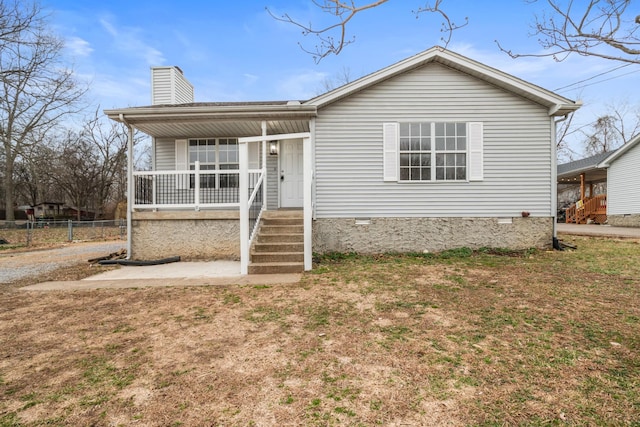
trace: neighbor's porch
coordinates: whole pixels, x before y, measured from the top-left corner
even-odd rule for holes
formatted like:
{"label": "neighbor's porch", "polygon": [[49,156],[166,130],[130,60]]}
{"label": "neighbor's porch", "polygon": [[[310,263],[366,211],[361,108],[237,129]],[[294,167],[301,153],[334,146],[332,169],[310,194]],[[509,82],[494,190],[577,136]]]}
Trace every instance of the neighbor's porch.
{"label": "neighbor's porch", "polygon": [[606,185],[607,177],[606,170],[596,167],[601,155],[580,161],[574,163],[578,164],[591,161],[594,164],[589,164],[579,169],[569,169],[558,175],[558,186],[563,186],[565,191],[574,187],[578,192],[576,201],[564,209],[564,222],[570,224],[584,224],[591,223],[604,224],[607,220],[607,194],[598,194],[597,188]]}

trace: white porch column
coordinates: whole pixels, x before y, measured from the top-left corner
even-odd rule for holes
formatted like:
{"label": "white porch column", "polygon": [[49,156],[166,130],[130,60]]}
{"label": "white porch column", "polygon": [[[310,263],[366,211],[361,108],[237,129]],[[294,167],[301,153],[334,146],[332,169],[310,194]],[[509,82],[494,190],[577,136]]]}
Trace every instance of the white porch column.
{"label": "white porch column", "polygon": [[[263,192],[262,197],[263,201],[263,205],[266,210],[267,204],[267,168],[266,164],[267,158],[267,142],[266,138],[262,140],[262,156],[261,167],[263,175],[263,179],[262,190]],[[262,129],[262,136],[265,137],[267,136],[267,125],[266,121],[262,121],[261,125]]]}
{"label": "white porch column", "polygon": [[248,166],[248,146],[247,142],[239,141],[239,206],[240,234],[240,250],[241,274],[248,274],[249,252],[249,221]]}
{"label": "white porch column", "polygon": [[303,138],[303,179],[304,183],[303,200],[304,246],[304,270],[308,271],[312,269],[312,191],[313,173],[312,150],[312,142],[310,136]]}
{"label": "white porch column", "polygon": [[127,152],[127,248],[126,246],[127,252],[126,259],[131,259],[132,251],[132,221],[133,205],[135,200],[133,170],[133,127],[126,122],[123,115],[121,113],[120,118],[127,127],[128,131]]}

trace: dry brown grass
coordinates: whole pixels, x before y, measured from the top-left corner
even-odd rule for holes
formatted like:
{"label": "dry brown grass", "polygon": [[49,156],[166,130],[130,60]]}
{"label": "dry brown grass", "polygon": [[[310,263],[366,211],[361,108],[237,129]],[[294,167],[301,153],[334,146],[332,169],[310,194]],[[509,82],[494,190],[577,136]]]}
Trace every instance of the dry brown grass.
{"label": "dry brown grass", "polygon": [[[0,296],[0,426],[27,425],[138,425],[143,426],[192,425],[275,426],[298,425],[637,425],[640,414],[640,243],[577,238],[578,251],[511,254],[452,252],[436,257],[327,257],[297,285],[243,286],[53,292],[28,292],[7,288]],[[64,272],[61,277],[81,276],[92,270],[86,268]]]}

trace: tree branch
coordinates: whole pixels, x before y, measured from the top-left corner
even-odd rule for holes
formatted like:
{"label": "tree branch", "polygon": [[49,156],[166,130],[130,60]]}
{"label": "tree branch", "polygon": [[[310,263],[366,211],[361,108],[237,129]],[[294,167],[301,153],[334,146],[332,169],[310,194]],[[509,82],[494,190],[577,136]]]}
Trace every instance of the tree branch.
{"label": "tree branch", "polygon": [[[495,41],[499,48],[513,58],[528,57],[550,57],[559,62],[564,61],[572,53],[628,63],[640,63],[640,38],[636,35],[640,25],[640,16],[633,18],[626,13],[631,0],[591,0],[581,11],[574,8],[574,1],[570,0],[564,7],[559,4],[558,0],[546,0],[552,13],[535,17],[534,32],[530,35],[538,37],[538,42],[546,52],[540,53],[516,53],[504,47],[499,41]],[[530,3],[538,2],[534,0]]]}
{"label": "tree branch", "polygon": [[[378,0],[362,5],[356,5],[355,0],[312,0],[313,4],[322,12],[328,15],[336,22],[317,29],[312,23],[305,24],[286,13],[280,16],[273,13],[270,9],[266,8],[271,17],[278,21],[293,25],[301,29],[303,36],[315,36],[319,42],[311,49],[306,47],[301,43],[297,43],[303,51],[313,56],[314,61],[318,63],[327,56],[340,54],[344,48],[355,41],[355,36],[347,36],[347,25],[356,15],[368,10],[381,6],[390,0]],[[423,13],[435,13],[441,16],[443,20],[441,31],[447,34],[441,38],[446,48],[451,39],[452,31],[467,25],[467,17],[464,24],[460,25],[455,24],[441,8],[442,0],[435,0],[433,7],[429,3],[412,12],[418,17]]]}

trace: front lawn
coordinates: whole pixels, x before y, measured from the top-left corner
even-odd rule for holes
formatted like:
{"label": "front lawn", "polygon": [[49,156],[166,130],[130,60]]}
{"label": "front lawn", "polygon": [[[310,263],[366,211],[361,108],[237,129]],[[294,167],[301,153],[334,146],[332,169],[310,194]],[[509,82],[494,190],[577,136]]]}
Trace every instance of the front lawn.
{"label": "front lawn", "polygon": [[166,288],[56,292],[26,292],[7,286],[0,294],[0,426],[91,425],[189,426],[194,425],[255,426],[316,425],[320,426],[417,425],[639,425],[640,415],[640,241],[570,238],[579,250],[562,252],[455,251],[434,255],[360,257],[340,254],[323,258],[297,285]]}

